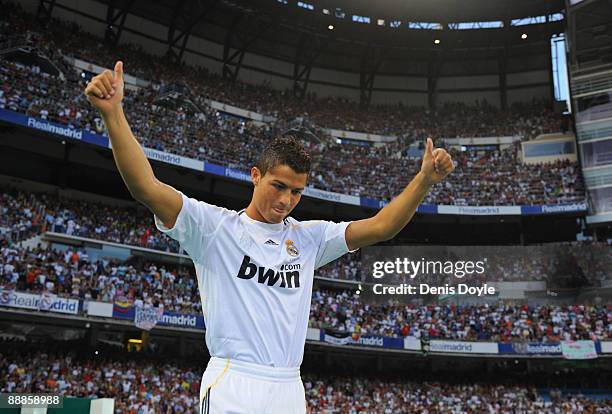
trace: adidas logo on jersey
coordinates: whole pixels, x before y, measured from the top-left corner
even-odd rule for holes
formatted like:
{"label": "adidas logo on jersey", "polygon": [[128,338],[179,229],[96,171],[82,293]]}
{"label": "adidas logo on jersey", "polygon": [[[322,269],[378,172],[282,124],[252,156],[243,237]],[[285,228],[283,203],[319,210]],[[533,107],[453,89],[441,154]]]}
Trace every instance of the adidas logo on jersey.
{"label": "adidas logo on jersey", "polygon": [[278,243],[270,239],[268,239],[264,244],[268,245],[272,245],[276,246],[280,245]]}
{"label": "adidas logo on jersey", "polygon": [[248,280],[254,278],[257,274],[257,282],[261,284],[266,284],[269,286],[273,286],[280,281],[279,287],[284,288],[299,288],[300,286],[299,280],[300,274],[299,270],[301,266],[298,264],[285,265],[281,266],[281,271],[275,271],[272,269],[268,269],[251,262],[251,258],[245,255],[237,275],[235,275],[239,278]]}

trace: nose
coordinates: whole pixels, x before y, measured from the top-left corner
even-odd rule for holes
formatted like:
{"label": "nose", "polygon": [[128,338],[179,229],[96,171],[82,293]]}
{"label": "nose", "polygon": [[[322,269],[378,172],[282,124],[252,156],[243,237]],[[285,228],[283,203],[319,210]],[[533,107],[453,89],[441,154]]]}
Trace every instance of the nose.
{"label": "nose", "polygon": [[285,209],[286,208],[290,205],[291,201],[291,196],[289,192],[285,192],[280,196],[279,201],[280,206]]}

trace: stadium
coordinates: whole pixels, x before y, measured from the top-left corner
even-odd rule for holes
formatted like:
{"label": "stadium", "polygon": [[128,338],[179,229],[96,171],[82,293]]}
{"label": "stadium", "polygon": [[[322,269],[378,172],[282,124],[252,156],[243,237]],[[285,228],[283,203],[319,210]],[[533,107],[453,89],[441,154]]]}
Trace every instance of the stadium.
{"label": "stadium", "polygon": [[[243,413],[382,414],[411,413],[612,413],[612,0],[423,1],[163,0],[0,0],[0,413]],[[291,193],[292,215],[273,221],[251,214],[260,185],[284,167],[308,185],[274,183],[275,191]],[[266,172],[262,159],[278,141],[308,153],[308,169],[281,162]],[[150,170],[179,203],[173,215],[159,208],[156,197],[133,184]],[[251,236],[234,226],[218,232],[232,218],[238,225],[307,231],[300,238],[278,239],[269,231]],[[266,252],[281,251],[284,262],[262,261],[238,245]],[[123,125],[103,109],[114,100],[126,116]],[[182,236],[191,218],[200,232],[191,239]],[[373,238],[369,237],[384,219],[395,224]],[[245,373],[257,366],[266,388]],[[248,336],[247,349],[226,333]],[[201,223],[189,209],[207,211]],[[124,130],[134,134],[130,154]],[[214,274],[217,264],[232,274]],[[286,304],[297,301],[304,314]],[[228,365],[214,368],[226,356]],[[286,380],[297,372],[297,384]]]}

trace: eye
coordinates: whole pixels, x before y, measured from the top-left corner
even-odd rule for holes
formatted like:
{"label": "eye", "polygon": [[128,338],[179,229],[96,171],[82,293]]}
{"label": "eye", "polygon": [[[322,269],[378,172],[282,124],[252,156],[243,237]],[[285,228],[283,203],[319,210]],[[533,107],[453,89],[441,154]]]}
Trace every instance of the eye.
{"label": "eye", "polygon": [[292,193],[294,195],[298,195],[302,193],[302,191],[300,190],[293,190]]}
{"label": "eye", "polygon": [[285,187],[281,184],[275,183],[272,185],[278,190],[283,190],[284,188]]}

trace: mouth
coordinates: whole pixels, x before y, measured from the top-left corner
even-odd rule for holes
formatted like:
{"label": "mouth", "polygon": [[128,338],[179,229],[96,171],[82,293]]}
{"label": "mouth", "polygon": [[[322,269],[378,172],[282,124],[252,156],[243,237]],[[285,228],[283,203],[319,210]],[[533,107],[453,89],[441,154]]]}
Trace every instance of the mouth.
{"label": "mouth", "polygon": [[280,209],[273,207],[272,209],[278,214],[286,214],[286,210]]}

